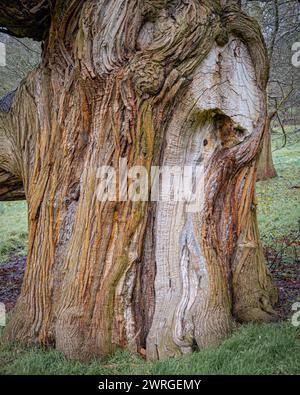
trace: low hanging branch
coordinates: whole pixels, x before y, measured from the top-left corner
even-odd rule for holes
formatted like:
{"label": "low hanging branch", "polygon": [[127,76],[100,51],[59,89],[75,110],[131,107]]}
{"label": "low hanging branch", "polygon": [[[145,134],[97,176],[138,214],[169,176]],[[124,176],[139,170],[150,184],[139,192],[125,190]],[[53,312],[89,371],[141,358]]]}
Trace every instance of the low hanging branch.
{"label": "low hanging branch", "polygon": [[8,201],[25,200],[25,195],[22,180],[19,179],[13,175],[9,173],[2,170],[0,170],[0,201]]}
{"label": "low hanging branch", "polygon": [[5,169],[9,169],[8,163],[10,162],[9,154],[10,150],[10,144],[8,136],[6,135],[5,124],[5,119],[10,110],[12,106],[13,99],[15,95],[15,91],[13,91],[4,96],[0,100],[0,152],[2,155],[0,153],[0,201],[19,200],[25,200],[25,195],[23,185],[21,178],[14,175],[8,171],[3,170]]}

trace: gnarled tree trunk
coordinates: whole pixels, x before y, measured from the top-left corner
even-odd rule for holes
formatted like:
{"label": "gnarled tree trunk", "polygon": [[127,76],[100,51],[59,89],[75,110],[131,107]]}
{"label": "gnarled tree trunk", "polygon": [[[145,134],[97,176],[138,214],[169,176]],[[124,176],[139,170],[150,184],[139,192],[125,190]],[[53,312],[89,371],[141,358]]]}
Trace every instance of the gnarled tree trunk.
{"label": "gnarled tree trunk", "polygon": [[[41,66],[31,73],[18,90],[9,112],[1,114],[1,132],[0,168],[23,181],[29,209],[29,246],[27,266],[21,295],[5,333],[7,339],[53,344],[69,357],[84,359],[108,354],[120,345],[135,351],[145,347],[148,358],[156,359],[188,352],[195,348],[216,344],[229,335],[234,321],[268,321],[274,318],[273,306],[277,295],[263,258],[256,222],[255,183],[257,158],[266,128],[266,86],[268,75],[267,53],[259,29],[254,21],[242,13],[234,1],[197,1],[136,0],[86,1],[52,1],[51,25],[45,34],[37,24],[37,37],[46,36]],[[126,158],[129,166],[178,166],[204,164],[202,176],[204,184],[201,212],[186,212],[187,201],[98,201],[97,194],[99,166],[118,166],[120,158]],[[15,28],[13,34],[26,35],[26,31]]]}

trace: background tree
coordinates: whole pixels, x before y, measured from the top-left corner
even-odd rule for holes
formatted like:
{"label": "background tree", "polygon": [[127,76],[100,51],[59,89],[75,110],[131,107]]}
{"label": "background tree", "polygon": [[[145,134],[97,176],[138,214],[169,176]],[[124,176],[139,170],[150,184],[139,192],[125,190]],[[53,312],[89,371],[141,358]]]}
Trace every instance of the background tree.
{"label": "background tree", "polygon": [[[299,95],[300,81],[299,69],[294,66],[291,61],[293,56],[292,45],[300,40],[300,6],[298,1],[294,0],[272,0],[262,1],[243,1],[243,6],[250,15],[256,18],[260,25],[267,45],[270,64],[270,79],[268,87],[269,114],[270,122],[270,133],[265,135],[265,140],[258,169],[258,179],[263,180],[271,178],[276,176],[276,171],[272,159],[271,131],[280,130],[282,135],[277,139],[275,149],[282,147],[286,144],[288,140],[295,141],[299,136],[299,111],[300,99]],[[287,133],[285,125],[289,125],[290,129]]]}
{"label": "background tree", "polygon": [[[218,343],[231,332],[234,321],[271,321],[275,316],[272,306],[278,298],[263,257],[257,228],[255,195],[256,163],[264,136],[268,131],[266,89],[268,77],[268,58],[265,45],[257,23],[242,12],[237,1],[176,1],[158,0],[66,1],[1,1],[0,22],[12,35],[44,40],[41,64],[18,87],[9,111],[0,114],[0,169],[23,183],[29,210],[29,237],[28,260],[21,295],[5,333],[6,339],[55,345],[69,357],[85,359],[110,353],[119,345],[136,351],[146,347],[147,358],[154,359],[190,352],[197,344],[199,348]],[[118,166],[120,157],[126,157],[129,166],[176,165],[204,165],[202,176],[204,187],[201,212],[186,213],[187,202],[113,201],[100,202],[96,197],[98,166],[104,165]]]}

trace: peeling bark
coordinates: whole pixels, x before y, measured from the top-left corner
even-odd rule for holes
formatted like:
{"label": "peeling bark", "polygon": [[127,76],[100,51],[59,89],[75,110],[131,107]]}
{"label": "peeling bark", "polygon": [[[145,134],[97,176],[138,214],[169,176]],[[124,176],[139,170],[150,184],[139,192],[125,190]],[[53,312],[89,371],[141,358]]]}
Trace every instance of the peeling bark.
{"label": "peeling bark", "polygon": [[[40,67],[31,74],[17,92],[9,113],[0,113],[0,168],[22,179],[29,208],[29,244],[28,261],[21,295],[5,333],[6,338],[31,343],[54,344],[69,357],[83,359],[106,355],[119,346],[136,351],[145,347],[148,359],[164,358],[218,343],[230,334],[234,319],[266,321],[274,318],[272,306],[276,300],[276,293],[262,255],[256,223],[254,188],[258,155],[266,128],[266,89],[268,66],[266,49],[258,27],[253,20],[242,13],[235,1],[160,1],[114,0],[110,1],[69,1],[64,8],[55,7]],[[98,165],[118,166],[120,157],[126,157],[129,166],[178,165],[205,164],[202,178],[205,186],[201,212],[186,214],[186,203],[130,201],[99,202],[96,195]]]}

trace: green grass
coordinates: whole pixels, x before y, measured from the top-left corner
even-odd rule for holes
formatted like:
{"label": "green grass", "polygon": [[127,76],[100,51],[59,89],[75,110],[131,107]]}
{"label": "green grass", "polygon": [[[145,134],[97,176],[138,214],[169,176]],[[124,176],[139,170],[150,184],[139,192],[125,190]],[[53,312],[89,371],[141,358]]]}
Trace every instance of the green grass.
{"label": "green grass", "polygon": [[[300,186],[300,142],[291,144],[289,142],[285,148],[273,152],[273,157],[276,169],[279,177],[274,179],[257,183],[258,218],[261,236],[263,245],[277,244],[278,240],[285,236],[291,237],[297,233],[299,229],[298,221],[300,218],[300,189],[293,189],[290,187],[296,185]],[[27,239],[28,235],[27,224],[27,207],[25,202],[0,202],[0,263],[8,259],[9,255],[13,254],[20,255],[26,255],[27,251]],[[273,140],[274,149],[281,144],[277,134]]]}
{"label": "green grass", "polygon": [[89,375],[97,375],[104,374],[113,375],[117,374],[128,375],[143,374],[152,375],[163,374],[252,374],[258,375],[267,374],[300,374],[300,331],[287,322],[279,324],[259,325],[252,324],[243,326],[217,348],[211,348],[182,357],[170,359],[153,363],[147,363],[141,358],[131,354],[127,351],[119,351],[102,362],[95,360],[87,364],[66,360],[62,353],[55,350],[45,350],[41,348],[25,348],[18,345],[0,346],[0,374],[23,374],[27,375],[38,374],[62,375],[66,374]]}
{"label": "green grass", "polygon": [[20,255],[26,255],[27,251],[27,241],[28,237],[27,220],[27,206],[26,202],[0,202],[0,263],[8,259],[9,256],[13,254]]}
{"label": "green grass", "polygon": [[[263,246],[271,246],[276,250],[281,249],[287,242],[287,240],[295,240],[299,235],[300,205],[300,189],[291,187],[296,186],[300,187],[300,141],[282,149],[273,151],[273,158],[278,177],[270,180],[258,182],[257,187],[258,213],[258,220]],[[290,247],[286,247],[285,254],[285,259],[289,260],[291,255],[295,255],[295,248],[299,256],[300,250],[299,240]]]}

